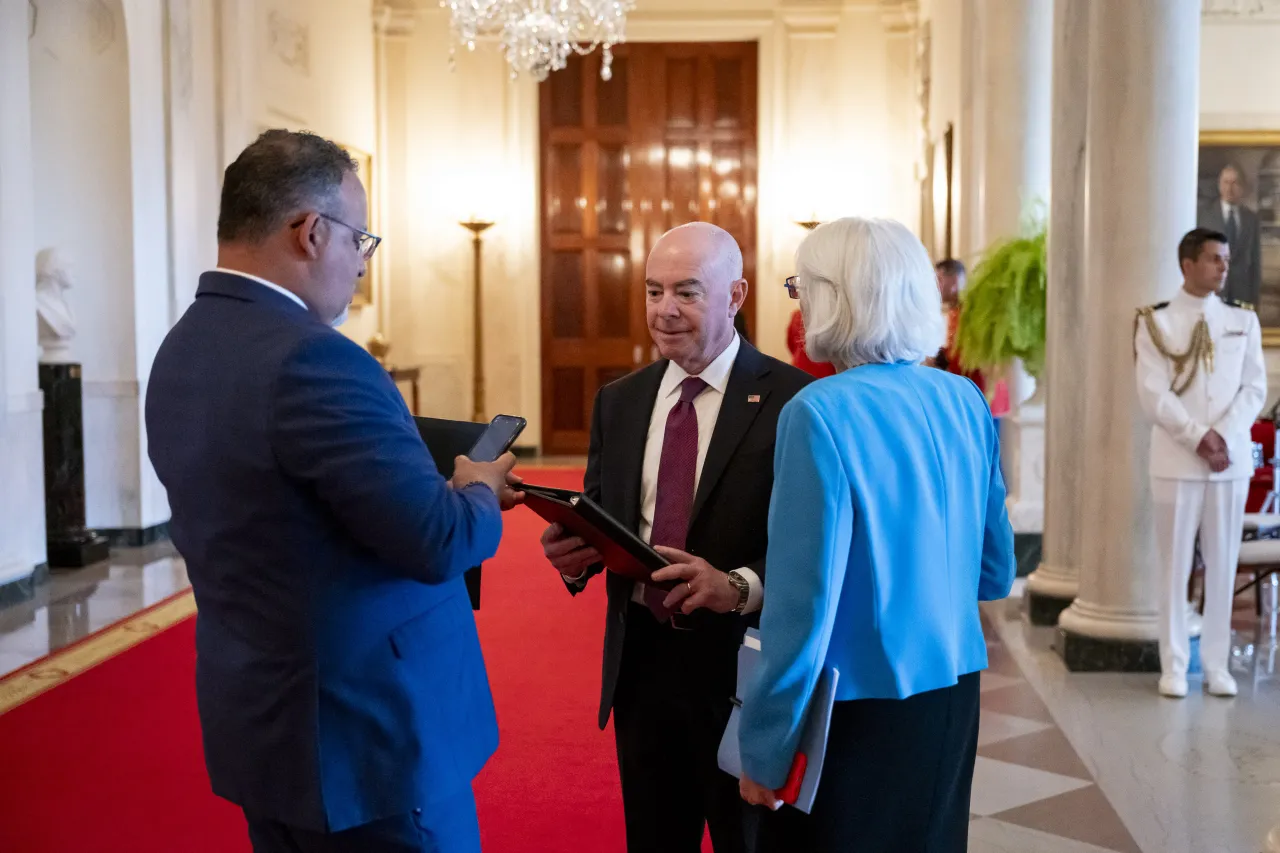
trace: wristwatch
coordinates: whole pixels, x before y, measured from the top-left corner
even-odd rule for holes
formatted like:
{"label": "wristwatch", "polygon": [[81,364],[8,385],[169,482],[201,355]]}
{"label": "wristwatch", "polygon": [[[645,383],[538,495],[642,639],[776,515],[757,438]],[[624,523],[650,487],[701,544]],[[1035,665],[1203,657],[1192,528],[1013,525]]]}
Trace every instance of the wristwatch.
{"label": "wristwatch", "polygon": [[727,577],[730,584],[737,588],[739,596],[738,603],[732,612],[738,614],[743,613],[749,597],[750,587],[747,579],[740,574],[735,570],[727,573]]}

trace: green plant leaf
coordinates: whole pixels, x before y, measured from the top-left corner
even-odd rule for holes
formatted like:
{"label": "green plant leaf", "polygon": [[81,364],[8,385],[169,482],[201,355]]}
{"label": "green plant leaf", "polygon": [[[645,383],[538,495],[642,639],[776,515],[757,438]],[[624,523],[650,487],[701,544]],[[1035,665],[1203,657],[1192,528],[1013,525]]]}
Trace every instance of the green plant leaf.
{"label": "green plant leaf", "polygon": [[1014,358],[1021,359],[1027,372],[1038,379],[1043,370],[1045,353],[1047,269],[1046,251],[1047,235],[1043,223],[1033,223],[1028,235],[1001,240],[989,247],[975,268],[960,301],[961,307],[956,336],[956,346],[961,362],[966,368],[988,372],[1006,368]]}

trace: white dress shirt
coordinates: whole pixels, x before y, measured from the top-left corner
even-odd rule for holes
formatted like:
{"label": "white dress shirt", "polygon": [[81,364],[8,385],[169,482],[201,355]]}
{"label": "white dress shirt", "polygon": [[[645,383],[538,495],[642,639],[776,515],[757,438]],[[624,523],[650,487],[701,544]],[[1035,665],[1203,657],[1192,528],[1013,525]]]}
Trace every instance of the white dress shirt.
{"label": "white dress shirt", "polygon": [[[646,541],[650,539],[656,506],[658,476],[668,415],[680,399],[680,384],[691,375],[674,362],[669,362],[661,382],[652,412],[645,446],[642,474],[639,529],[637,534]],[[693,401],[698,423],[698,447],[694,481],[694,493],[698,489],[702,470],[732,369],[741,345],[741,339],[736,333],[728,346],[698,376],[709,385]],[[757,574],[751,569],[743,567],[735,570],[748,581],[749,592],[744,614],[760,609],[763,596],[762,584]],[[644,604],[645,584],[636,583],[632,600]]]}
{"label": "white dress shirt", "polygon": [[251,280],[260,284],[289,298],[305,309],[309,309],[305,302],[296,294],[274,283],[260,277],[237,270],[218,267],[212,271],[239,276]]}
{"label": "white dress shirt", "polygon": [[1236,219],[1236,226],[1238,231],[1240,224],[1239,216],[1236,212],[1236,205],[1231,204],[1224,201],[1221,204],[1224,226],[1231,221],[1233,213]]}

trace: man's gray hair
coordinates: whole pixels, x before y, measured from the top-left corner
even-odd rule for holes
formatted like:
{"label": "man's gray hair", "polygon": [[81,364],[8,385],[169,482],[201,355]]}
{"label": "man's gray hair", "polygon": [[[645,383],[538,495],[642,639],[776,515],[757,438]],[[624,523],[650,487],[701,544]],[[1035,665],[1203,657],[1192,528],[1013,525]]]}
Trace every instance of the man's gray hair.
{"label": "man's gray hair", "polygon": [[217,237],[219,242],[259,242],[284,225],[288,218],[302,211],[333,213],[338,206],[342,181],[348,173],[356,174],[357,164],[340,146],[315,134],[275,129],[266,131],[250,144],[224,172]]}
{"label": "man's gray hair", "polygon": [[895,220],[851,218],[836,219],[813,230],[800,244],[796,256],[801,305],[806,332],[806,349],[812,358],[846,368],[868,363],[919,362],[935,354],[944,342],[945,330],[935,272],[923,244],[906,228]]}

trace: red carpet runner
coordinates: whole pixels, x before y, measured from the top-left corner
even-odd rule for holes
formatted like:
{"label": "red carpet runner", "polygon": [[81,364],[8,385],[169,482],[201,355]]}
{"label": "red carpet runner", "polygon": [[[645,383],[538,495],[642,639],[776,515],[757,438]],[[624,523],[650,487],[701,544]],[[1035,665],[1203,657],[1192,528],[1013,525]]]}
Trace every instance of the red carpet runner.
{"label": "red carpet runner", "polygon": [[[0,717],[0,852],[15,853],[244,853],[248,848],[240,811],[208,792],[194,701],[194,620],[189,619]],[[545,525],[532,513],[521,508],[507,515],[503,544],[496,558],[485,565],[479,625],[501,726],[501,746],[475,784],[485,853],[623,853],[625,846],[612,734],[596,728],[604,607],[603,583],[572,600],[541,556],[538,538]],[[580,471],[522,471],[530,483],[579,488]]]}

